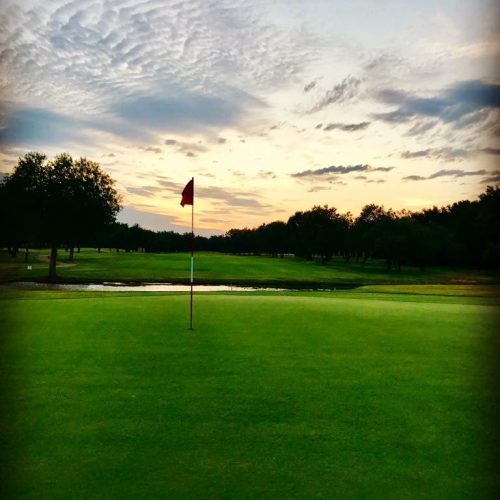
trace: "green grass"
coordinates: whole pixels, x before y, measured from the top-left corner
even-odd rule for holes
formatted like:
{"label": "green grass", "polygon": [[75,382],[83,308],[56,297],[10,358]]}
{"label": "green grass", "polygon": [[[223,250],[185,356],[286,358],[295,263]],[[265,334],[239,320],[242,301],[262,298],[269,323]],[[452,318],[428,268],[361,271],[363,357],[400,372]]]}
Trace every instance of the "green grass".
{"label": "green grass", "polygon": [[2,399],[4,421],[4,479],[12,497],[69,498],[488,498],[488,484],[494,472],[491,455],[497,446],[488,419],[494,397],[489,380],[493,353],[498,352],[498,339],[490,338],[498,310],[489,298],[452,297],[364,292],[314,294],[200,295],[195,298],[195,333],[187,331],[188,296],[179,294],[106,294],[23,292],[22,300],[4,297],[0,302],[2,316],[6,322],[1,347],[4,382],[9,389]]}
{"label": "green grass", "polygon": [[[195,276],[198,283],[269,284],[295,286],[330,286],[346,284],[444,284],[499,283],[498,274],[467,270],[438,268],[430,268],[424,271],[415,268],[405,267],[402,272],[387,272],[382,261],[369,261],[363,270],[359,263],[353,262],[348,263],[339,258],[325,266],[316,261],[308,262],[294,257],[280,258],[229,255],[205,252],[199,252],[195,259]],[[121,281],[184,282],[188,281],[190,261],[187,253],[170,254],[120,253],[105,251],[99,254],[94,250],[87,249],[76,255],[73,262],[68,261],[66,252],[60,251],[60,262],[66,267],[60,266],[58,272],[60,279],[67,282],[76,281],[84,282]],[[39,259],[49,251],[36,251],[31,254],[30,263],[33,267],[32,271],[27,271],[22,252],[14,260],[4,252],[0,252],[0,281],[42,279],[47,276],[48,264]]]}

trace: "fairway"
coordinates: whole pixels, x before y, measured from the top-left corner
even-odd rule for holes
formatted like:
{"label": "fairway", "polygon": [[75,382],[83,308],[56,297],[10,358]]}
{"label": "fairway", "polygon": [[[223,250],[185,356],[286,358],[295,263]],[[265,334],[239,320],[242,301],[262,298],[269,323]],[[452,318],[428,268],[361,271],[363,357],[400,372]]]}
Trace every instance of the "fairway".
{"label": "fairway", "polygon": [[30,292],[17,299],[0,299],[1,310],[9,328],[2,338],[2,363],[7,390],[2,403],[7,433],[1,438],[8,451],[3,469],[11,497],[64,498],[306,498],[357,497],[382,498],[485,498],[493,472],[490,458],[496,445],[489,434],[489,415],[493,393],[488,381],[492,349],[490,334],[495,325],[495,305],[487,299],[428,300],[417,296],[372,298],[348,292],[309,296],[305,294],[245,295],[198,295],[195,304],[195,332],[187,330],[188,295],[110,293],[105,295]]}
{"label": "fairway", "polygon": [[[267,256],[236,255],[213,252],[198,252],[195,257],[195,279],[197,283],[249,284],[257,286],[266,284],[289,287],[329,287],[346,285],[379,284],[499,284],[499,272],[491,271],[437,267],[430,267],[424,270],[413,267],[405,266],[401,272],[388,272],[383,260],[369,260],[364,267],[354,260],[348,262],[342,257],[337,257],[324,266],[317,260],[309,261],[291,256],[283,258],[274,258]],[[75,254],[75,260],[69,261],[67,252],[60,250],[59,257],[58,276],[60,281],[71,283],[114,281],[131,282],[165,282],[184,283],[188,282],[190,261],[188,253],[152,253],[103,251],[99,253],[93,249],[82,249],[81,253]],[[18,280],[30,281],[46,279],[48,270],[47,256],[49,250],[32,250],[29,256],[29,271],[22,252],[14,259],[4,251],[0,251],[0,282]]]}

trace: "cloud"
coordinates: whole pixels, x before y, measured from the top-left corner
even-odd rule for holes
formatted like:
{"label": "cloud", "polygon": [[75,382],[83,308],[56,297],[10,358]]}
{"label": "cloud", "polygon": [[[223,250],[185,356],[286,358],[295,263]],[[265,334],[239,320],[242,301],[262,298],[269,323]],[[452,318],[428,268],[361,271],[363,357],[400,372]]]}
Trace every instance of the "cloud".
{"label": "cloud", "polygon": [[153,146],[145,146],[138,148],[147,152],[152,152],[155,154],[160,154],[164,151],[161,148]]}
{"label": "cloud", "polygon": [[173,97],[147,96],[141,96],[117,103],[111,107],[111,111],[125,122],[151,130],[184,132],[199,131],[203,129],[235,125],[242,114],[243,99],[231,99],[229,95],[223,98],[205,95],[188,94],[184,91],[183,93]]}
{"label": "cloud", "polygon": [[358,94],[361,81],[354,77],[348,75],[341,83],[337,84],[331,89],[326,92],[306,113],[315,113],[334,103],[341,103],[350,100]]}
{"label": "cloud", "polygon": [[489,176],[489,177],[482,179],[481,182],[483,184],[493,184],[500,183],[500,170],[496,170],[498,171],[491,172]]}
{"label": "cloud", "polygon": [[357,164],[359,165],[337,166],[332,166],[314,170],[308,170],[291,174],[289,174],[293,177],[298,178],[308,178],[325,176],[329,176],[339,174],[347,174],[353,172],[372,172],[379,171],[386,172],[391,170],[395,167],[373,167],[369,165],[365,164]]}
{"label": "cloud", "polygon": [[88,126],[124,137],[132,137],[140,131],[141,138],[154,131],[190,131],[228,125],[239,125],[247,119],[251,110],[265,105],[255,95],[265,95],[279,84],[292,81],[305,70],[306,62],[315,61],[318,41],[306,30],[297,31],[292,27],[281,27],[262,14],[258,6],[246,1],[225,3],[188,0],[181,2],[124,2],[113,0],[95,2],[81,1],[59,2],[10,2],[7,19],[0,25],[0,45],[2,49],[2,73],[13,103],[44,103],[40,107],[69,117],[75,111],[89,117]]}
{"label": "cloud", "polygon": [[[254,192],[240,191],[214,186],[196,186],[196,195],[202,198],[223,202],[226,205],[233,207],[265,208],[269,208],[269,206],[261,203],[258,199]],[[182,192],[184,185],[168,180],[158,179],[157,182],[165,190],[174,194],[178,194]]]}
{"label": "cloud", "polygon": [[[130,225],[138,224],[143,228],[155,231],[173,231],[181,233],[191,232],[191,226],[180,224],[177,218],[169,215],[140,210],[132,206],[124,206],[117,218],[119,222],[126,223]],[[223,231],[211,228],[197,228],[196,233],[201,235],[208,236],[215,234],[223,234]]]}
{"label": "cloud", "polygon": [[154,137],[144,128],[136,128],[130,123],[121,122],[108,115],[104,115],[97,118],[82,114],[76,116],[62,114],[57,112],[33,107],[16,107],[9,103],[2,112],[1,121],[3,125],[0,136],[0,144],[30,146],[60,145],[73,143],[86,144],[92,142],[92,132],[105,132],[131,140],[151,141]]}
{"label": "cloud", "polygon": [[402,152],[400,156],[404,159],[410,159],[426,157],[430,157],[431,149],[425,149],[427,150],[412,151],[414,152],[408,151]]}
{"label": "cloud", "polygon": [[[198,153],[203,153],[209,151],[208,147],[204,145],[201,141],[195,142],[190,142],[180,141],[173,139],[168,139],[163,142],[169,146],[175,146],[175,150],[178,152],[183,153],[188,157],[196,157]],[[220,139],[216,142],[220,143]]]}
{"label": "cloud", "polygon": [[421,120],[414,124],[405,134],[407,136],[418,136],[423,135],[430,130],[436,127],[438,120]]}
{"label": "cloud", "polygon": [[[429,148],[424,150],[410,151],[405,151],[401,153],[400,158],[407,159],[426,158],[447,161],[460,161],[469,157],[479,152],[488,152],[483,149],[479,150],[467,150],[459,148],[443,147],[445,148]],[[492,148],[484,148],[488,150]],[[494,152],[489,154],[495,154]]]}
{"label": "cloud", "polygon": [[312,81],[306,85],[305,86],[303,90],[307,93],[315,87],[317,83],[316,81]]}
{"label": "cloud", "polygon": [[495,155],[500,155],[500,148],[496,148],[486,147],[488,148],[483,148],[479,150],[481,152],[486,154]]}
{"label": "cloud", "polygon": [[426,177],[425,177],[417,175],[412,175],[404,177],[403,176],[402,180],[407,181],[418,181],[425,180],[428,178]]}
{"label": "cloud", "polygon": [[473,116],[475,121],[484,119],[485,115],[477,112],[487,109],[500,108],[500,85],[484,82],[479,80],[457,82],[448,88],[442,90],[432,97],[422,97],[409,93],[388,89],[379,91],[376,95],[377,101],[397,107],[393,111],[373,114],[375,118],[388,122],[397,123],[406,122],[421,117],[428,117],[437,119],[447,123],[453,123],[458,127],[463,126],[464,120],[469,119],[469,125]]}
{"label": "cloud", "polygon": [[257,177],[264,179],[272,179],[276,178],[276,174],[274,172],[270,171],[268,171],[260,170],[257,175]]}
{"label": "cloud", "polygon": [[451,170],[446,170],[442,169],[426,177],[418,175],[412,175],[401,178],[405,181],[417,181],[430,180],[442,177],[453,177],[457,178],[483,175],[487,174],[487,170],[469,171],[455,169]]}
{"label": "cloud", "polygon": [[0,144],[17,144],[30,146],[49,145],[59,142],[70,142],[78,139],[83,139],[82,134],[78,135],[78,130],[82,125],[81,121],[74,118],[38,108],[22,108],[14,109],[10,108],[4,112],[1,121],[5,123],[0,135]]}
{"label": "cloud", "polygon": [[427,178],[432,179],[445,176],[460,177],[483,175],[487,173],[485,170],[471,171],[457,170],[439,170]]}
{"label": "cloud", "polygon": [[475,152],[462,149],[456,149],[448,147],[442,148],[428,149],[416,151],[406,151],[401,154],[401,158],[405,159],[426,158],[438,159],[446,161],[452,161],[461,160],[470,156]]}
{"label": "cloud", "polygon": [[132,194],[146,197],[153,196],[160,191],[161,191],[161,188],[157,186],[150,186],[138,187],[130,186],[125,188],[128,192]]}
{"label": "cloud", "polygon": [[370,124],[370,122],[362,122],[360,123],[349,124],[335,123],[330,123],[324,126],[323,130],[326,131],[337,129],[348,132],[352,132],[366,129]]}

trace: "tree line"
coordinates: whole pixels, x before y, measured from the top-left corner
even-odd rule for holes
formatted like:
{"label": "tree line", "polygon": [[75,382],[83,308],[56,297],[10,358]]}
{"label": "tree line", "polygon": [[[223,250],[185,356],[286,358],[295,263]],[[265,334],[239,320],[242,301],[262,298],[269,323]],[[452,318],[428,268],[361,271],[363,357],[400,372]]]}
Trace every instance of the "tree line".
{"label": "tree line", "polygon": [[[500,192],[500,188],[489,186],[477,201],[464,200],[445,207],[435,207],[414,212],[391,210],[375,204],[366,204],[356,218],[349,213],[341,214],[334,207],[316,206],[309,210],[295,212],[286,222],[278,221],[266,223],[254,228],[234,228],[221,235],[207,237],[195,236],[195,247],[196,251],[212,251],[244,255],[269,255],[275,257],[293,255],[309,260],[317,259],[323,263],[330,262],[334,256],[359,263],[362,268],[369,259],[383,259],[388,270],[399,271],[405,264],[422,268],[432,265],[495,268],[500,268]],[[114,222],[89,238],[82,238],[79,242],[82,246],[95,248],[99,251],[104,248],[116,251],[171,252],[186,252],[190,247],[191,234],[168,231],[155,232],[138,226]]]}
{"label": "tree line", "polygon": [[[388,270],[400,270],[403,265],[419,266],[422,270],[429,265],[445,265],[492,268],[500,268],[500,187],[488,186],[476,201],[465,200],[443,207],[435,207],[418,211],[395,211],[376,204],[366,204],[357,217],[328,206],[315,206],[309,210],[296,212],[285,221],[274,221],[254,228],[230,229],[226,234],[208,237],[196,236],[194,245],[197,250],[282,257],[291,254],[308,260],[317,259],[326,264],[335,256],[358,262],[361,267],[370,259],[384,259]],[[62,154],[50,161],[41,153],[29,153],[20,159],[13,172],[0,185],[0,213],[3,228],[0,238],[0,244],[15,257],[20,248],[51,248],[49,276],[55,277],[57,253],[62,248],[67,250],[72,260],[75,250],[82,246],[119,251],[180,252],[189,250],[191,234],[168,231],[157,232],[115,221],[120,208],[120,200],[111,177],[101,171],[98,164],[85,158],[74,160],[69,154]]]}

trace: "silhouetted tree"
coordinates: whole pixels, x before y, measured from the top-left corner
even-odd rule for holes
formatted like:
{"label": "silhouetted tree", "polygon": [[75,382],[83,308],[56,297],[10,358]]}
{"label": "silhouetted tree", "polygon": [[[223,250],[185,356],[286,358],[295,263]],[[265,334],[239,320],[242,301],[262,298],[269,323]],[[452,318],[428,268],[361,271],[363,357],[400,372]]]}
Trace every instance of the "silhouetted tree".
{"label": "silhouetted tree", "polygon": [[[40,238],[49,244],[50,250],[49,278],[56,278],[56,265],[58,249],[62,243],[71,248],[78,239],[82,240],[99,230],[105,225],[113,222],[120,208],[118,196],[110,176],[101,171],[98,164],[83,157],[75,161],[69,154],[63,153],[47,163],[45,155],[38,153],[28,153],[19,160],[12,174],[6,178],[3,189],[7,192],[7,217],[26,239],[31,233],[31,228],[35,227],[40,233]],[[22,217],[18,214],[22,208]]]}

